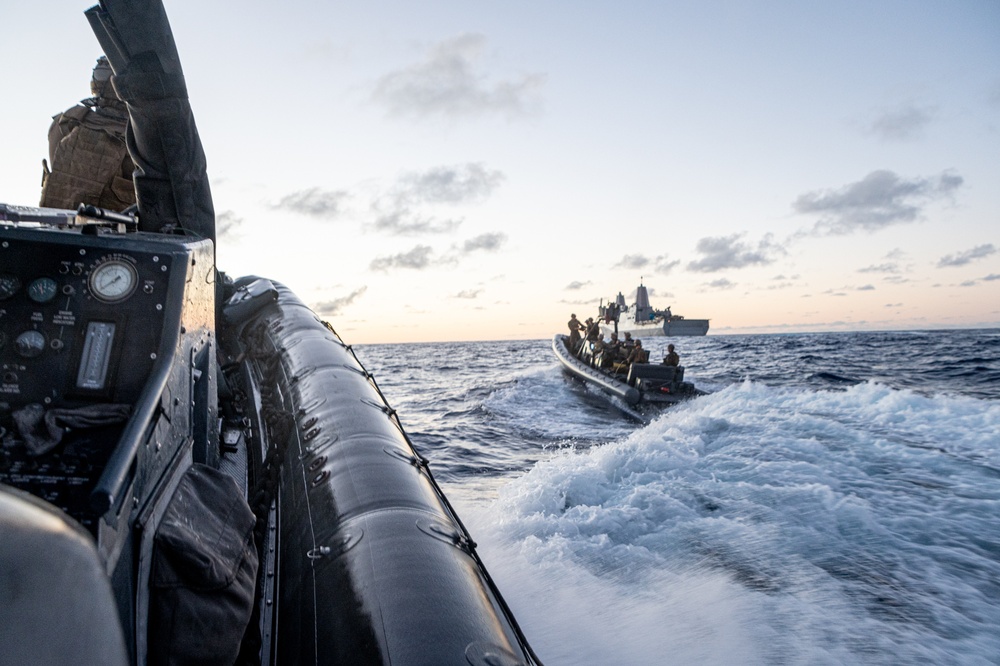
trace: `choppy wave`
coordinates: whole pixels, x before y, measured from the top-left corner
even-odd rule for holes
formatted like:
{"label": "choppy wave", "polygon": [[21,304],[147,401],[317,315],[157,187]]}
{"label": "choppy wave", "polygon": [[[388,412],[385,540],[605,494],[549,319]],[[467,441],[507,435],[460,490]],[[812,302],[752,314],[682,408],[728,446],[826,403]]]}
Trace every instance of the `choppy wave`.
{"label": "choppy wave", "polygon": [[[481,553],[543,661],[552,664],[993,664],[1000,651],[1000,382],[1000,334],[990,332],[834,334],[709,337],[679,343],[689,379],[716,392],[667,411],[645,427],[623,418],[613,405],[563,376],[543,341],[365,348],[381,384],[480,544]],[[451,359],[447,369],[420,362],[439,354]]]}
{"label": "choppy wave", "polygon": [[[936,663],[990,663],[1000,651],[1000,535],[996,526],[1000,499],[1000,460],[995,445],[1000,426],[1000,403],[983,408],[969,398],[934,399],[869,383],[840,392],[818,393],[746,382],[685,406],[621,440],[597,448],[554,455],[502,488],[489,516],[493,537],[536,570],[564,569],[594,593],[572,593],[576,613],[584,603],[596,616],[607,613],[609,599],[625,607],[602,619],[607,638],[626,636],[659,617],[660,632],[632,637],[633,663],[659,663],[657,654],[681,655],[672,663]],[[545,645],[552,618],[563,617],[562,576],[524,581],[532,588],[524,591],[540,609],[533,623],[547,652],[565,652],[557,663],[608,663],[572,660],[574,640]],[[644,608],[638,626],[629,610],[633,604]],[[600,628],[582,623],[580,641]],[[601,588],[613,581],[613,597]]]}

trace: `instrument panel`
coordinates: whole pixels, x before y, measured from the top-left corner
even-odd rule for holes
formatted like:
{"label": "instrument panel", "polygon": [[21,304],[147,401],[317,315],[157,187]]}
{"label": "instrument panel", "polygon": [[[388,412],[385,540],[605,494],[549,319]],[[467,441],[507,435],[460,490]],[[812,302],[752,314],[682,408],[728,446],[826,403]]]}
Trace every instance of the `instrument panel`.
{"label": "instrument panel", "polygon": [[181,240],[153,234],[90,235],[54,229],[23,230],[9,234],[0,226],[0,401],[14,407],[32,403],[55,406],[93,401],[133,402],[156,358],[162,336],[168,287],[175,262],[183,274],[189,250]]}
{"label": "instrument panel", "polygon": [[[197,351],[208,348],[214,321],[214,265],[211,242],[175,235],[115,232],[89,227],[67,229],[55,226],[0,225],[0,428],[4,446],[0,447],[0,483],[16,486],[61,508],[98,537],[98,517],[92,510],[89,498],[118,444],[128,416],[135,409],[152,377],[167,367],[170,375],[163,393],[145,397],[160,408],[157,446],[137,464],[137,475],[157,475],[168,462],[170,454],[158,455],[162,443],[166,452],[191,436]],[[165,436],[176,425],[178,435]]]}

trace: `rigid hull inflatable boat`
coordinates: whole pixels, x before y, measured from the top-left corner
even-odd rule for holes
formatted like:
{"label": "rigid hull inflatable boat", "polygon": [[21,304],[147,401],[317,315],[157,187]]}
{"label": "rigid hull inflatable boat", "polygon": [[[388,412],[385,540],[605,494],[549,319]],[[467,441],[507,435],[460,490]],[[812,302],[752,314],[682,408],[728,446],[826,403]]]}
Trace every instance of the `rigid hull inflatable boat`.
{"label": "rigid hull inflatable boat", "polygon": [[705,393],[689,382],[684,381],[684,368],[646,363],[630,363],[621,373],[604,366],[596,352],[594,343],[586,340],[581,341],[579,349],[570,350],[569,336],[558,334],[553,337],[552,349],[566,372],[578,379],[590,384],[611,395],[622,400],[631,407],[640,406],[667,406]]}
{"label": "rigid hull inflatable boat", "polygon": [[214,266],[214,217],[204,161],[170,27],[160,0],[108,0],[85,12],[114,70],[116,89],[129,107],[129,148],[136,165],[137,214],[119,214],[88,207],[68,211],[0,205],[0,534],[0,588],[11,592],[0,605],[0,664],[539,664],[477,552],[476,546],[369,373],[331,327],[281,285],[260,277],[229,279]]}

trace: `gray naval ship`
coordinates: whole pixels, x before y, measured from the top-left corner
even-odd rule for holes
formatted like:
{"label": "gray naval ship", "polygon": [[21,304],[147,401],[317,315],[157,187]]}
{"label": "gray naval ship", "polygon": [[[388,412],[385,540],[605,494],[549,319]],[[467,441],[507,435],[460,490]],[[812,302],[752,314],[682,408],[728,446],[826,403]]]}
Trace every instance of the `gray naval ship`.
{"label": "gray naval ship", "polygon": [[647,288],[641,284],[637,288],[636,301],[630,306],[626,305],[624,296],[620,291],[614,300],[600,306],[599,311],[602,332],[607,336],[616,331],[621,335],[628,331],[635,338],[666,336],[702,336],[707,334],[709,327],[709,319],[691,319],[672,313],[670,307],[665,310],[657,310],[650,305]]}

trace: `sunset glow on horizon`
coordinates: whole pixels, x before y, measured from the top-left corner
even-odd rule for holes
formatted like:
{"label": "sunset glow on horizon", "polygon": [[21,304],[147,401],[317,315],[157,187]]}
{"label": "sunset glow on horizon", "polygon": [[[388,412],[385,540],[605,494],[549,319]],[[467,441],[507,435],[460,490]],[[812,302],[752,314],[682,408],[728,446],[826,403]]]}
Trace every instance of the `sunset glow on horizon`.
{"label": "sunset glow on horizon", "polygon": [[[622,292],[630,303],[641,280],[655,307],[711,321],[710,334],[999,327],[1000,319],[1000,86],[1000,4],[986,0],[959,3],[771,2],[506,3],[494,6],[454,2],[408,3],[204,3],[165,0],[209,165],[219,229],[218,267],[232,276],[256,274],[287,284],[351,343],[542,339],[564,330],[569,315],[596,316],[598,304]],[[88,95],[90,71],[100,51],[84,16],[88,3],[6,3],[7,51],[21,56],[8,64],[7,89],[17,97],[5,106],[0,203],[36,205],[50,117]]]}

